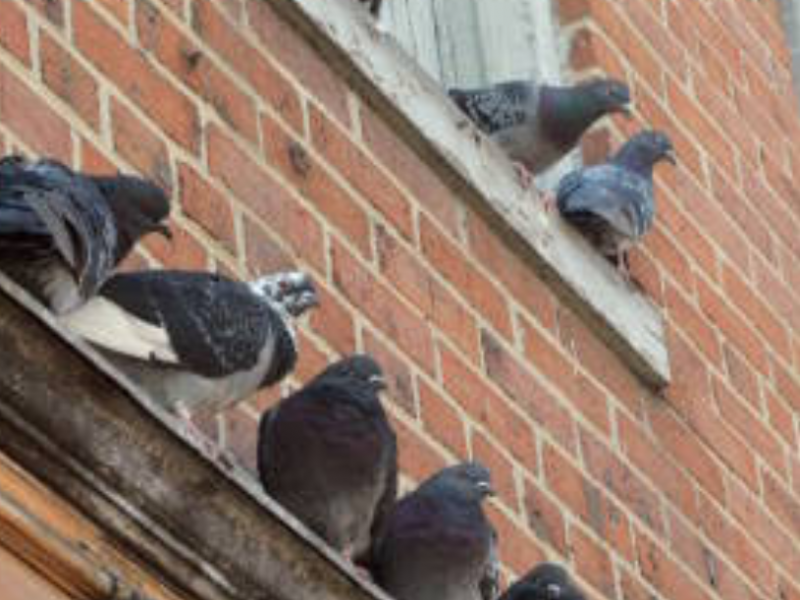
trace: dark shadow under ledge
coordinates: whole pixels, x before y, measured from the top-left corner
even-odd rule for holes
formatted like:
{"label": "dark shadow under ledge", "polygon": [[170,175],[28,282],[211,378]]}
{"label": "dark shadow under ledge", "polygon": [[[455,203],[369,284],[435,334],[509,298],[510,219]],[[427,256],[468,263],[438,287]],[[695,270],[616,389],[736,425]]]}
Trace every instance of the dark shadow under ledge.
{"label": "dark shadow under ledge", "polygon": [[488,143],[447,98],[438,83],[420,69],[390,36],[377,30],[365,11],[356,2],[308,0],[258,0],[268,3],[294,26],[386,121],[405,142],[442,176],[443,180],[465,199],[533,270],[550,284],[557,295],[583,318],[592,328],[648,386],[658,390],[670,382],[670,368],[662,315],[653,302],[623,280],[613,267],[556,216],[547,214],[536,201],[519,187],[510,164],[493,143]]}
{"label": "dark shadow under ledge", "polygon": [[181,422],[144,395],[93,350],[57,325],[53,316],[0,273],[0,450],[95,522],[130,555],[143,562],[168,584],[188,597],[201,599],[344,600],[388,600],[380,590],[358,578],[350,566],[275,502],[261,493],[256,482],[243,470],[220,459],[182,434]]}

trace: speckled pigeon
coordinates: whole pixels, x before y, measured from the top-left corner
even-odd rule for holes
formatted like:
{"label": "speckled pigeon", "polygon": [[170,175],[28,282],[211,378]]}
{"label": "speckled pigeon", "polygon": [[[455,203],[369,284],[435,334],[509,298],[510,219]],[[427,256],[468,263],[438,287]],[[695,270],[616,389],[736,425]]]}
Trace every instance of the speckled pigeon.
{"label": "speckled pigeon", "polygon": [[571,579],[567,571],[559,565],[552,563],[541,563],[508,588],[500,598],[500,600],[585,600],[582,592]]}
{"label": "speckled pigeon", "polygon": [[397,457],[396,438],[381,404],[379,392],[385,388],[383,373],[377,362],[367,355],[354,355],[332,364],[296,393],[284,399],[261,417],[258,444],[258,463],[260,478],[266,492],[350,560],[361,560],[369,548],[373,534],[380,529],[395,500],[397,491]]}
{"label": "speckled pigeon", "polygon": [[479,463],[464,463],[444,469],[426,481],[415,491],[402,498],[394,507],[384,528],[375,541],[370,557],[370,569],[377,584],[398,600],[493,600],[497,593],[498,575],[495,533],[480,505],[486,497],[493,494],[489,471]]}
{"label": "speckled pigeon", "polygon": [[20,156],[9,156],[0,160],[0,269],[30,292],[57,314],[64,314],[76,308],[94,295],[116,266],[143,235],[157,231],[169,236],[169,230],[161,223],[169,214],[169,202],[163,190],[146,180],[131,176],[92,176],[74,172],[64,165],[52,160],[29,161]]}
{"label": "speckled pigeon", "polygon": [[675,163],[673,146],[668,136],[661,132],[648,130],[639,133],[633,137],[606,163],[587,167],[569,173],[560,182],[557,192],[557,205],[563,217],[577,228],[604,255],[615,261],[622,274],[627,277],[626,250],[651,228],[654,217],[654,195],[653,172],[654,165],[660,161],[665,160]]}
{"label": "speckled pigeon", "polygon": [[292,320],[318,302],[310,277],[300,272],[282,272],[247,283],[232,280],[217,274],[181,271],[146,271],[118,274],[111,278],[96,296],[80,309],[62,318],[63,324],[105,352],[110,360],[147,391],[153,399],[184,415],[200,407],[220,410],[248,396],[262,387],[276,383],[295,367],[297,352]]}
{"label": "speckled pigeon", "polygon": [[560,160],[574,148],[582,136],[593,123],[605,115],[618,112],[627,114],[631,96],[627,85],[618,80],[596,78],[568,87],[538,85],[530,81],[511,81],[480,89],[451,89],[448,93],[463,112],[485,133],[493,138],[515,163],[524,186],[530,184],[528,171],[535,175],[540,174]]}
{"label": "speckled pigeon", "polygon": [[382,0],[358,0],[363,4],[368,5],[368,8],[371,14],[376,17],[379,15],[382,3]]}

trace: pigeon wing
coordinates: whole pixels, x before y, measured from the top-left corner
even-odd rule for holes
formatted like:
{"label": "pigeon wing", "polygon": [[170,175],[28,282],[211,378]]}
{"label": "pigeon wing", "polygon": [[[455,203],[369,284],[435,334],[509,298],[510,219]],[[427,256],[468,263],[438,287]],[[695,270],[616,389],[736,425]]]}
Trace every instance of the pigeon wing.
{"label": "pigeon wing", "polygon": [[457,105],[484,133],[491,134],[519,125],[532,117],[537,103],[537,89],[530,82],[520,81],[511,81],[486,88],[469,90],[463,89],[452,89],[448,91],[449,96]]}
{"label": "pigeon wing", "polygon": [[[139,273],[121,274],[113,277],[102,290],[101,295],[138,319],[163,331],[174,353],[176,365],[195,373],[209,377],[220,377],[251,369],[257,365],[262,351],[271,339],[287,335],[284,316],[251,291],[246,284],[229,280],[213,274],[176,271],[148,271]],[[122,339],[116,348],[108,348],[124,354],[131,354]],[[277,350],[282,350],[280,342]]]}

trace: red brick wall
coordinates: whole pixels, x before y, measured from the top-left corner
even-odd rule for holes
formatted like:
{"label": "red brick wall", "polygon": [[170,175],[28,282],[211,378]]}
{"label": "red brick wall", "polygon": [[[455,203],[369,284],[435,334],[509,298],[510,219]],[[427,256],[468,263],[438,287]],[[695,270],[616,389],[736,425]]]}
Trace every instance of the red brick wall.
{"label": "red brick wall", "polygon": [[[294,384],[309,377],[334,355],[363,349],[378,356],[392,376],[390,408],[400,437],[402,470],[416,480],[457,457],[473,455],[491,466],[501,495],[491,509],[507,574],[519,573],[547,555],[571,564],[595,597],[694,599],[800,599],[800,197],[800,127],[775,0],[561,0],[562,20],[573,35],[572,66],[579,71],[596,67],[627,77],[634,89],[641,120],[591,137],[586,150],[589,158],[646,121],[671,132],[683,166],[659,171],[657,227],[633,258],[635,274],[665,311],[674,382],[661,396],[643,388],[622,363],[505,246],[320,58],[260,0],[0,0],[0,148],[52,155],[88,170],[135,169],[151,175],[174,192],[174,244],[151,240],[131,263],[219,269],[242,277],[296,264],[312,272],[322,293],[322,306],[301,329],[301,358]],[[280,394],[276,389],[204,426],[252,467],[257,412]]]}

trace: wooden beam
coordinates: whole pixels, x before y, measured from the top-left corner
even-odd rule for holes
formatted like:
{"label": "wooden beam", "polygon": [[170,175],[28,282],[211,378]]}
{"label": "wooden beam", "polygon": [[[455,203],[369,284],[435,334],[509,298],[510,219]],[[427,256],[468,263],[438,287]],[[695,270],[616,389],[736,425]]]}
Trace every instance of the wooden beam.
{"label": "wooden beam", "polygon": [[321,2],[317,0],[261,0],[268,2],[315,46],[338,71],[424,160],[508,242],[537,275],[549,281],[557,295],[577,312],[647,385],[659,389],[669,383],[670,371],[662,315],[653,302],[624,281],[615,270],[557,216],[544,213],[538,197],[520,189],[510,163],[496,145],[480,134],[447,98],[440,85],[414,64],[390,36],[376,29],[366,12],[355,2]]}

